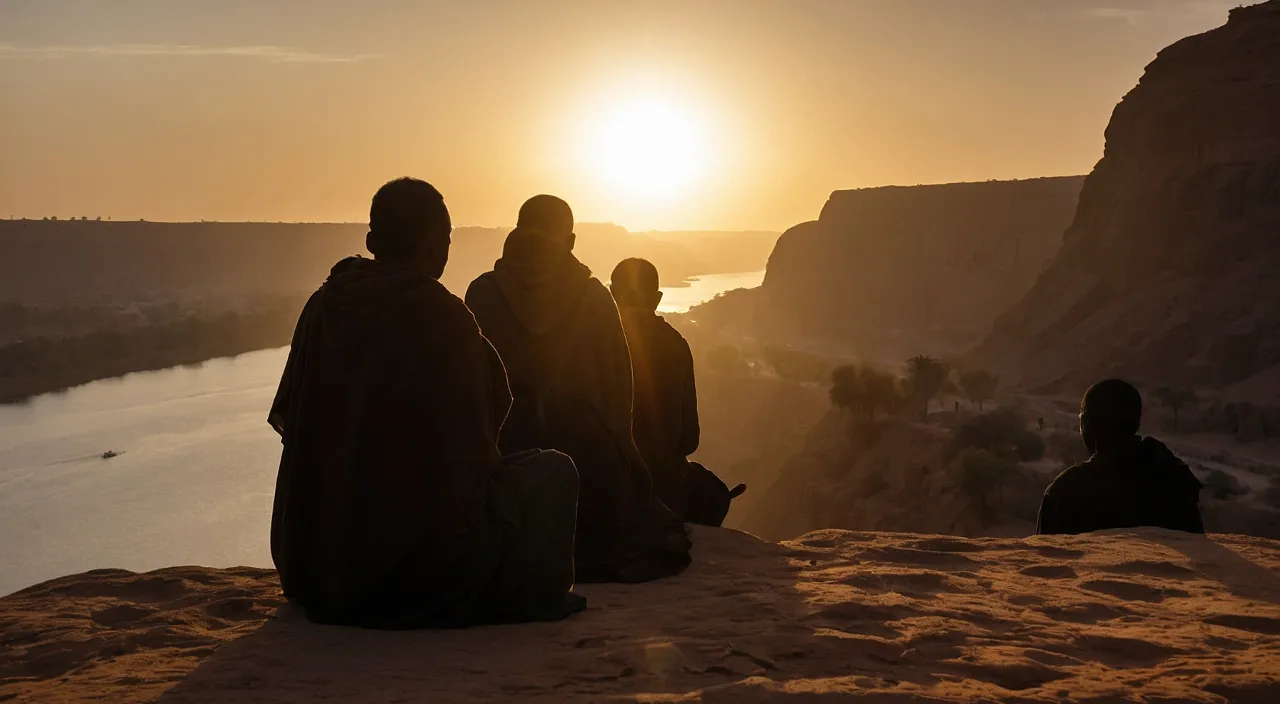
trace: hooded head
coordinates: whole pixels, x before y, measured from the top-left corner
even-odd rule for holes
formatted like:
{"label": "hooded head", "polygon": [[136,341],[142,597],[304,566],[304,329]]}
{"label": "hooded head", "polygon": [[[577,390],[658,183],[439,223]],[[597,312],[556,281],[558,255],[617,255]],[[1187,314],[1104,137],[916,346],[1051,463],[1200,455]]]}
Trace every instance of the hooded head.
{"label": "hooded head", "polygon": [[659,276],[655,266],[647,260],[639,258],[631,258],[620,261],[611,274],[610,288],[614,298],[620,309],[638,309],[649,312],[655,312],[663,296],[659,288]]}
{"label": "hooded head", "polygon": [[542,334],[561,327],[571,318],[590,278],[590,270],[579,262],[572,253],[575,240],[573,214],[568,204],[560,198],[548,195],[538,195],[525,202],[519,212],[516,228],[509,234],[504,244],[503,255],[495,264],[494,277],[515,316],[531,331]]}
{"label": "hooded head", "polygon": [[1133,385],[1118,379],[1108,379],[1095,384],[1088,389],[1082,398],[1080,416],[1080,430],[1085,446],[1091,453],[1120,447],[1132,442],[1138,432],[1141,423],[1142,403],[1141,395]]}
{"label": "hooded head", "polygon": [[382,186],[373,197],[370,210],[369,232],[365,244],[377,261],[405,264],[420,269],[433,279],[440,279],[447,263],[450,244],[451,219],[441,194],[426,181],[405,177],[388,182]]}

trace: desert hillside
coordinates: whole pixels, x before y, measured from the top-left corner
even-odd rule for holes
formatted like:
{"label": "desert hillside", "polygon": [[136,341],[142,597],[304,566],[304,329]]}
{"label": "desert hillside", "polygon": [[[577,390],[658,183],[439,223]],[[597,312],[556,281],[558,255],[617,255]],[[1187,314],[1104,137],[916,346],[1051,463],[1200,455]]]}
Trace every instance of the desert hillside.
{"label": "desert hillside", "polygon": [[1262,704],[1280,700],[1280,543],[1229,535],[1196,536],[1153,529],[1082,536],[983,540],[904,534],[821,531],[784,544],[767,543],[733,530],[697,529],[694,565],[683,575],[646,585],[583,585],[589,610],[565,622],[441,632],[380,632],[310,625],[282,603],[274,571],[177,567],[144,574],[106,569],[55,580],[0,600],[0,699],[48,702],[250,702],[497,701],[608,701],[761,702],[765,701],[1094,702],[1166,701]]}
{"label": "desert hillside", "polygon": [[[994,331],[973,357],[1033,387],[1077,386],[1105,374],[1120,374],[1140,381],[1225,386],[1262,374],[1260,381],[1275,380],[1264,372],[1280,363],[1280,134],[1280,1],[1234,9],[1223,27],[1179,41],[1160,52],[1138,84],[1115,109],[1107,130],[1105,155],[1085,181],[1077,211],[1060,252],[1022,300],[995,323]],[[1265,390],[1253,385],[1254,401],[1276,401],[1280,387],[1271,382]]]}
{"label": "desert hillside", "polygon": [[834,339],[901,358],[925,348],[939,353],[977,342],[986,331],[993,317],[1020,298],[1056,251],[1076,205],[1082,178],[1066,177],[1017,181],[874,188],[833,192],[817,221],[801,224],[783,233],[770,257],[757,322],[764,338],[791,341],[809,338]]}

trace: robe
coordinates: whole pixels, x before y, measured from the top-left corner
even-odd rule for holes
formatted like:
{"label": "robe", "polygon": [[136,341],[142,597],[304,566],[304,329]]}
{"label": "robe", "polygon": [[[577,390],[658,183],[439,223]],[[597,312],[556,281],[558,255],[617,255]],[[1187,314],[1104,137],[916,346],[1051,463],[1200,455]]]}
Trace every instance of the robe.
{"label": "robe", "polygon": [[720,527],[727,515],[731,500],[745,490],[745,484],[730,490],[714,473],[700,464],[686,459],[698,449],[700,434],[696,387],[692,354],[683,336],[660,316],[646,310],[624,307],[620,311],[632,359],[635,386],[634,425],[636,442],[653,478],[655,491],[663,502],[687,522]]}
{"label": "robe", "polygon": [[636,443],[653,476],[655,488],[661,499],[678,515],[684,516],[687,502],[686,457],[697,450],[700,434],[692,354],[685,339],[662,318],[648,311],[623,308],[621,313],[633,364],[635,392],[634,423]]}
{"label": "robe", "polygon": [[495,345],[506,367],[515,401],[499,443],[505,453],[535,448],[560,450],[573,458],[580,477],[576,564],[579,581],[639,582],[674,574],[688,565],[690,544],[682,522],[655,498],[649,473],[632,435],[633,391],[631,361],[620,319],[610,292],[565,247],[558,248],[537,233],[525,233],[518,228],[510,234],[493,271],[480,276],[470,285],[465,298],[485,336]]}
{"label": "robe", "polygon": [[1186,464],[1163,444],[1152,438],[1135,438],[1117,450],[1095,453],[1089,460],[1066,469],[1046,489],[1038,516],[1037,534],[1076,534],[1106,529],[1151,526],[1196,533],[1204,533],[1198,502],[1201,484]]}
{"label": "robe", "polygon": [[[544,614],[563,602],[573,581],[571,553],[576,476],[567,457],[531,455],[504,462],[497,447],[498,434],[511,402],[502,363],[463,303],[436,281],[409,266],[352,258],[339,262],[302,311],[269,420],[283,442],[271,526],[271,549],[285,596],[304,607],[310,619],[320,622],[392,628],[465,625],[479,621],[521,620],[530,614],[503,613],[493,602],[513,588],[501,580],[521,580],[517,566],[531,562],[519,556],[522,512],[530,507],[529,491],[547,491],[527,518],[558,532],[563,555],[546,546],[544,583],[525,585],[538,602],[530,607]],[[556,536],[537,538],[550,547]]]}

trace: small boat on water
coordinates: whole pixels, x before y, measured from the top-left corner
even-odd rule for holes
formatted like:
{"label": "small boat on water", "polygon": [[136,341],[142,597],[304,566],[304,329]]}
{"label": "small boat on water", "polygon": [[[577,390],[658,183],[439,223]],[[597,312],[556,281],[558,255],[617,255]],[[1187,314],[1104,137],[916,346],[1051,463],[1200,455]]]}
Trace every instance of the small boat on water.
{"label": "small boat on water", "polygon": [[101,459],[110,459],[118,456],[122,453],[111,450],[107,450],[101,454]]}

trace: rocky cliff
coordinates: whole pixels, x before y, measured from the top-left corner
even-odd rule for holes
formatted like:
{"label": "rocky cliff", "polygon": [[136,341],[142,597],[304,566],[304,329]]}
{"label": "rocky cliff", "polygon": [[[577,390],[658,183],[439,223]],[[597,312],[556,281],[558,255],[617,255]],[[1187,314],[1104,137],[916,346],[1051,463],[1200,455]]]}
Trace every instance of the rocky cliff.
{"label": "rocky cliff", "polygon": [[833,192],[817,221],[801,224],[782,234],[770,258],[757,320],[763,336],[775,339],[825,338],[858,344],[864,354],[879,349],[890,356],[917,353],[940,354],[979,342],[994,317],[1020,298],[1058,248],[1076,206],[1081,177],[1065,177],[1017,181],[874,188]]}
{"label": "rocky cliff", "polygon": [[973,357],[1032,387],[1077,387],[1105,374],[1121,374],[1142,381],[1223,385],[1237,382],[1280,363],[1280,1],[1232,10],[1226,26],[1178,42],[1160,52],[1138,84],[1116,108],[1107,129],[1105,154],[1084,184],[1075,218],[1056,258],[1021,301],[1000,319]]}
{"label": "rocky cliff", "polygon": [[1238,536],[1182,534],[1155,529],[1087,535],[978,540],[905,534],[820,531],[780,546],[729,530],[696,529],[694,564],[682,575],[644,585],[585,585],[588,610],[563,622],[448,631],[386,632],[310,625],[282,601],[273,570],[178,567],[142,574],[107,569],[55,580],[0,599],[0,700],[43,702],[389,702],[393,701],[684,702],[1229,702],[1264,704],[1280,700],[1280,542]]}

